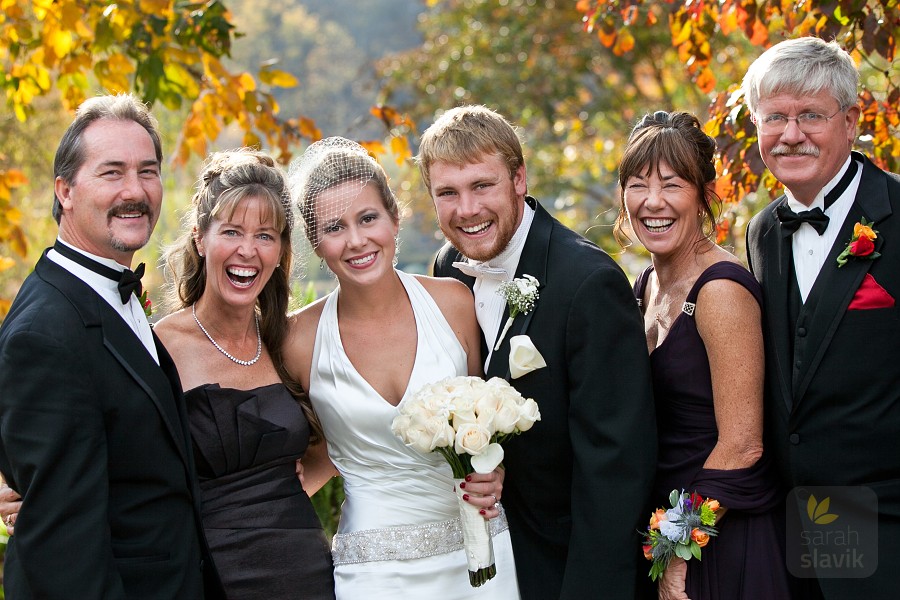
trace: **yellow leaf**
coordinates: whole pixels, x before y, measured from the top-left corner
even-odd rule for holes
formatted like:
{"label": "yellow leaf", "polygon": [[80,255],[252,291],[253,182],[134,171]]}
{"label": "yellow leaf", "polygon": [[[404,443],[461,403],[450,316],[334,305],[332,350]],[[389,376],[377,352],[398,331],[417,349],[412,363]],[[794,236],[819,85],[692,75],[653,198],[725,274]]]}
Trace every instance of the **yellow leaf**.
{"label": "yellow leaf", "polygon": [[359,141],[360,145],[364,148],[371,154],[375,156],[383,155],[386,151],[384,145],[380,141],[374,140],[369,141]]}
{"label": "yellow leaf", "polygon": [[149,14],[160,16],[164,16],[172,13],[172,6],[173,0],[140,0],[140,8],[142,12]]}
{"label": "yellow leaf", "polygon": [[395,155],[395,159],[398,165],[402,166],[411,155],[410,147],[407,138],[404,136],[397,136],[391,138],[390,146],[391,152]]}
{"label": "yellow leaf", "polygon": [[71,32],[54,28],[53,30],[48,31],[44,38],[44,47],[51,60],[58,59],[67,55],[71,50],[74,44]]}
{"label": "yellow leaf", "polygon": [[11,301],[3,299],[0,299],[0,317],[5,317],[8,313],[11,306]]}
{"label": "yellow leaf", "polygon": [[241,87],[244,91],[255,91],[257,86],[256,85],[256,81],[251,74],[245,72],[240,74],[238,78],[238,82]]}
{"label": "yellow leaf", "polygon": [[259,72],[260,80],[268,85],[286,88],[289,88],[297,86],[299,82],[295,76],[287,72],[274,69],[264,69]]}
{"label": "yellow leaf", "polygon": [[0,272],[11,268],[15,266],[15,262],[12,258],[5,256],[0,256]]}

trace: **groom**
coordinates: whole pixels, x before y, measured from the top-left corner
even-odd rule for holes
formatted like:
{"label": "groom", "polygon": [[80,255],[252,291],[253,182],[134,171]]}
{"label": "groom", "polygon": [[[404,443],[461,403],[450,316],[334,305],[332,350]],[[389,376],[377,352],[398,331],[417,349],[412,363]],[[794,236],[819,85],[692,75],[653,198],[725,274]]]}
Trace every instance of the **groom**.
{"label": "groom", "polygon": [[[482,330],[486,377],[510,378],[510,337],[527,335],[547,364],[510,381],[525,396],[537,400],[543,418],[530,432],[507,443],[504,463],[507,469],[504,494],[522,598],[536,600],[597,597],[599,585],[607,598],[632,598],[640,554],[638,533],[656,466],[656,433],[648,355],[640,315],[626,277],[610,257],[588,241],[562,225],[527,193],[526,171],[520,143],[512,126],[500,115],[481,106],[464,106],[447,111],[423,134],[418,162],[435,207],[441,230],[449,241],[436,258],[435,275],[455,277],[473,289],[478,320]],[[537,279],[540,294],[533,311],[518,315],[506,335],[499,335],[510,312],[498,289],[502,283],[528,274]]]}

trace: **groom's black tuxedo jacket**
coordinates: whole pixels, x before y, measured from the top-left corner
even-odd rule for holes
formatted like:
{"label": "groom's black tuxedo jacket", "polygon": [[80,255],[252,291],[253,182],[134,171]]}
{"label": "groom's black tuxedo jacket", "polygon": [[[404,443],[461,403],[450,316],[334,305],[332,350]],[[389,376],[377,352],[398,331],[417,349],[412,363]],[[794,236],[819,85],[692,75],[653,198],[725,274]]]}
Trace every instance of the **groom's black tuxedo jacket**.
{"label": "groom's black tuxedo jacket", "polygon": [[[848,308],[868,275],[896,300],[900,293],[900,177],[880,170],[863,155],[853,152],[854,159],[863,163],[862,177],[854,203],[844,223],[830,223],[828,227],[840,227],[839,234],[797,318],[796,327],[789,325],[789,287],[794,285],[791,238],[783,235],[774,210],[787,202],[783,195],[753,218],[747,230],[748,263],[764,290],[766,353],[766,445],[787,486],[867,485],[878,494],[879,526],[878,570],[873,577],[858,579],[819,579],[826,598],[884,598],[896,596],[896,576],[900,562],[900,306],[857,310]],[[854,224],[865,217],[879,233],[874,247],[882,256],[873,260],[853,259],[839,269],[835,259],[851,240]]]}
{"label": "groom's black tuxedo jacket", "polygon": [[178,375],[165,348],[156,341],[161,366],[156,363],[124,320],[85,283],[47,258],[46,252],[21,288],[0,331],[0,471],[10,486],[25,499],[6,553],[4,572],[5,597],[14,600],[37,598],[133,598],[190,600],[204,597],[204,579],[208,580],[206,598],[221,597],[221,588],[206,549],[201,526],[191,446]]}
{"label": "groom's black tuxedo jacket", "polygon": [[[628,280],[613,260],[592,243],[563,226],[531,198],[526,199],[536,211],[515,275],[532,274],[540,284],[539,298],[532,313],[517,316],[498,351],[492,357],[486,375],[507,378],[521,393],[539,403],[541,420],[529,431],[507,442],[504,464],[507,469],[502,501],[507,509],[521,595],[526,599],[633,598],[636,567],[641,556],[638,529],[648,516],[643,514],[656,468],[656,431],[648,355],[641,318]],[[547,367],[510,380],[509,369],[509,338],[522,334],[528,335],[546,361]],[[463,259],[455,249],[446,245],[436,258],[435,275],[455,277],[471,287],[475,281],[452,267],[452,262]]]}

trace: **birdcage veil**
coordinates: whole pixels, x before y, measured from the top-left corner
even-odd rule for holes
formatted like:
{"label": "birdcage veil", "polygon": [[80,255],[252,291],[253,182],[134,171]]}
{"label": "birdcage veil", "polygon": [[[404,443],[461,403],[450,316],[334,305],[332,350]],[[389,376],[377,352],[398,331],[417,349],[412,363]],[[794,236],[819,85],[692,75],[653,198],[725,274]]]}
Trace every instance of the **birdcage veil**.
{"label": "birdcage veil", "polygon": [[292,196],[303,221],[307,239],[314,250],[318,245],[327,226],[342,216],[367,184],[374,179],[381,168],[364,147],[353,141],[340,137],[330,137],[311,144],[302,155],[290,165],[288,178]]}

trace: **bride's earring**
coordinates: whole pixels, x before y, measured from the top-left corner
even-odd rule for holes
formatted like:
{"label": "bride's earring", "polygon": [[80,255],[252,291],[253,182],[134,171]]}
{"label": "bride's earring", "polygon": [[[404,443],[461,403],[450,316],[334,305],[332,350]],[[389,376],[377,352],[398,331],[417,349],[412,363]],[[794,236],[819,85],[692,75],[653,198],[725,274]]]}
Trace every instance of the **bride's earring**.
{"label": "bride's earring", "polygon": [[397,268],[398,262],[398,258],[400,246],[400,240],[399,236],[395,236],[395,252],[394,256],[392,260],[392,266]]}

